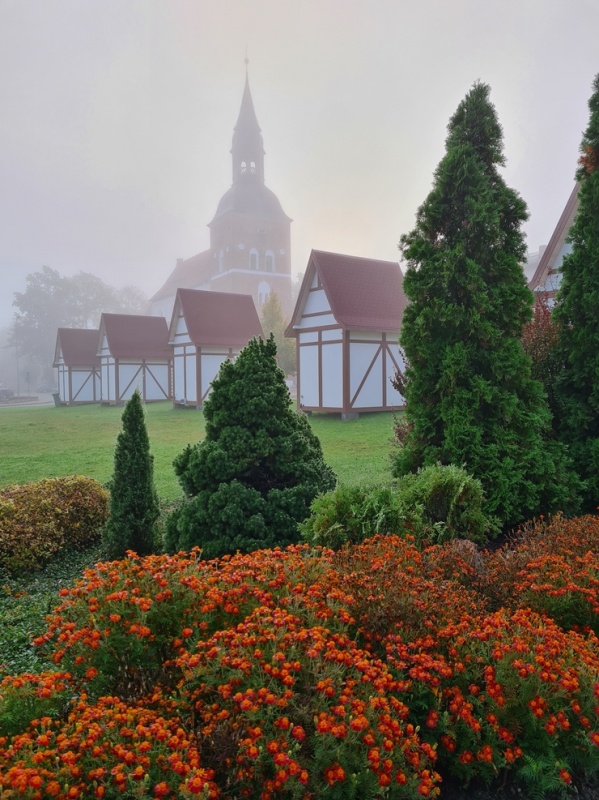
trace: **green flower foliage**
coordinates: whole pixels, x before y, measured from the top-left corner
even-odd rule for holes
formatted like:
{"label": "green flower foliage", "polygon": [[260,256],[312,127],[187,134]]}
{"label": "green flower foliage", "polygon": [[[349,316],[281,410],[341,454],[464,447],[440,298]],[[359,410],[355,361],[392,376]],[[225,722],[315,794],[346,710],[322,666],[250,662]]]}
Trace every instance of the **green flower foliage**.
{"label": "green flower foliage", "polygon": [[489,86],[476,83],[450,120],[445,155],[436,169],[433,189],[417,213],[416,228],[402,238],[400,246],[407,264],[404,287],[409,303],[404,315],[400,343],[407,357],[406,388],[408,432],[404,446],[395,458],[394,471],[398,477],[435,463],[463,465],[468,472],[481,481],[485,496],[485,513],[510,526],[537,512],[574,505],[573,490],[564,453],[557,442],[547,442],[551,420],[542,385],[531,377],[531,366],[520,341],[523,326],[531,317],[532,298],[521,266],[526,252],[521,226],[528,216],[523,199],[506,185],[498,170],[504,164],[501,128],[489,98]]}
{"label": "green flower foliage", "polygon": [[358,544],[378,534],[412,535],[418,545],[426,546],[460,538],[483,543],[496,531],[497,522],[486,516],[483,510],[483,493],[481,483],[457,466],[436,464],[405,476],[394,486],[356,486],[340,485],[335,490],[319,496],[312,503],[310,517],[300,526],[305,540],[310,544],[338,550],[347,543]]}
{"label": "green flower foliage", "polygon": [[399,509],[397,494],[391,486],[381,486],[347,485],[341,484],[334,490],[316,497],[311,506],[311,514],[301,527],[303,537],[308,543],[337,550],[347,543],[356,544],[379,533],[393,533],[401,535],[405,527],[405,520]]}
{"label": "green flower foliage", "polygon": [[562,278],[554,315],[559,325],[560,349],[565,367],[557,382],[557,397],[560,404],[559,429],[562,440],[568,444],[580,475],[586,481],[585,506],[589,511],[594,511],[599,503],[599,357],[599,74],[593,82],[593,93],[589,101],[590,118],[580,146],[581,154],[576,177],[580,185],[578,196],[579,208],[569,234],[572,250],[563,260],[561,268]]}
{"label": "green flower foliage", "polygon": [[122,417],[122,429],[117,438],[114,461],[114,472],[110,484],[110,516],[103,532],[103,543],[108,554],[114,558],[122,558],[129,549],[141,555],[151,554],[156,548],[156,525],[159,515],[159,503],[154,483],[153,464],[140,393],[136,390],[126,405]]}
{"label": "green flower foliage", "polygon": [[397,490],[399,512],[404,519],[407,530],[415,537],[416,541],[428,544],[439,544],[459,537],[483,544],[490,535],[497,532],[497,521],[485,516],[483,490],[480,481],[474,478],[463,469],[454,465],[435,464],[421,469],[417,472],[404,476],[399,482]]}
{"label": "green flower foliage", "polygon": [[21,485],[12,485],[0,490],[0,568],[10,573],[35,570],[65,548],[76,550],[84,549],[100,538],[100,531],[107,518],[108,510],[108,495],[100,483],[90,478],[75,475],[61,478],[52,478]]}
{"label": "green flower foliage", "polygon": [[168,552],[200,546],[206,559],[239,550],[243,552],[294,542],[298,537],[298,524],[308,516],[310,504],[318,493],[333,488],[336,481],[333,471],[324,463],[320,442],[312,431],[306,417],[293,411],[283,373],[276,364],[276,346],[272,334],[268,341],[253,339],[235,361],[223,364],[204,408],[207,435],[203,442],[186,448],[174,462],[175,469],[188,500],[168,519],[165,542]]}

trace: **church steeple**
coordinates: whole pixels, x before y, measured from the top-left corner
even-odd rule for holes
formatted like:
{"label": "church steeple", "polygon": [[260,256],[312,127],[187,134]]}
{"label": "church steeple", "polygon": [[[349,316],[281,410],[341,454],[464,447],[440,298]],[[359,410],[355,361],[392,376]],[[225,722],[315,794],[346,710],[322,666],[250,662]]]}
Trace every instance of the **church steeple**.
{"label": "church steeple", "polygon": [[239,181],[258,181],[264,184],[264,152],[262,135],[256,115],[250,90],[246,58],[246,80],[238,119],[234,129],[231,152],[232,156],[233,184]]}

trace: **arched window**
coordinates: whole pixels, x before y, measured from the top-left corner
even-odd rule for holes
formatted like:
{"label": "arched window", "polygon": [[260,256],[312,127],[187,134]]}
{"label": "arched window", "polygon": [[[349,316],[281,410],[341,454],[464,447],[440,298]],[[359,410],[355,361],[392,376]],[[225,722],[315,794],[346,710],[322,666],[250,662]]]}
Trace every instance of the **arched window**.
{"label": "arched window", "polygon": [[219,272],[222,272],[224,268],[224,254],[222,248],[219,253],[218,259],[219,267]]}
{"label": "arched window", "polygon": [[258,251],[253,247],[250,251],[250,269],[255,270],[259,270],[259,256]]}
{"label": "arched window", "polygon": [[256,172],[256,165],[254,161],[251,161],[250,164],[250,173],[253,174]]}
{"label": "arched window", "polygon": [[240,167],[240,171],[242,174],[246,173],[247,169],[247,165],[245,161],[242,161]]}
{"label": "arched window", "polygon": [[272,272],[275,270],[274,263],[274,254],[272,250],[267,250],[265,254],[265,271]]}

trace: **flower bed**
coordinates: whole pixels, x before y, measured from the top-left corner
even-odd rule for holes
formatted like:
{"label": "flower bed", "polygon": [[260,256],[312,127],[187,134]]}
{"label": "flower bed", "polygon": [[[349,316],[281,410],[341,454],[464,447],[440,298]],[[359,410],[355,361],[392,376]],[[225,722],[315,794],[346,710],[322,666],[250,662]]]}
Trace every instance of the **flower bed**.
{"label": "flower bed", "polygon": [[[57,672],[7,677],[0,686],[0,798],[243,798],[336,799],[442,797],[445,783],[519,785],[526,796],[544,797],[593,778],[599,768],[599,651],[593,623],[597,599],[593,556],[599,525],[593,517],[567,522],[559,518],[530,527],[515,544],[492,554],[453,542],[420,552],[409,539],[381,536],[339,552],[296,546],[203,562],[193,553],[139,558],[131,553],[125,561],[97,565],[63,596],[36,645],[50,654]],[[562,592],[564,580],[577,605],[555,611],[554,591]],[[541,558],[556,559],[562,569],[549,568]]]}

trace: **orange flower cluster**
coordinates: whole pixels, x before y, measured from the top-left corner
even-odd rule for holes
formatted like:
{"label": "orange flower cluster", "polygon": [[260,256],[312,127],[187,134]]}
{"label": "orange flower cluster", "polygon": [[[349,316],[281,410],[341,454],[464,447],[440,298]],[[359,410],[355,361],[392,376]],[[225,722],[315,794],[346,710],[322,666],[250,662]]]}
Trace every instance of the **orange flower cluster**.
{"label": "orange flower cluster", "polygon": [[0,800],[60,798],[249,798],[253,800],[344,800],[347,796],[413,800],[443,794],[441,776],[467,781],[508,775],[524,784],[533,775],[566,785],[599,770],[599,643],[593,630],[597,604],[596,562],[598,522],[592,518],[566,521],[559,518],[530,525],[512,545],[494,553],[481,552],[466,543],[450,543],[420,552],[409,538],[378,537],[336,553],[299,546],[203,562],[197,553],[139,558],[133,554],[121,562],[99,564],[63,595],[38,642],[62,672],[8,677],[0,688]]}
{"label": "orange flower cluster", "polygon": [[0,784],[0,798],[27,797],[36,800],[43,798],[109,798],[120,797],[175,798],[190,794],[206,798],[218,798],[222,795],[213,780],[214,772],[201,766],[199,753],[191,738],[187,736],[176,717],[166,718],[156,711],[142,705],[130,706],[116,698],[105,697],[93,705],[82,696],[71,710],[65,722],[46,717],[33,721],[28,731],[13,737],[10,742],[0,740]]}

